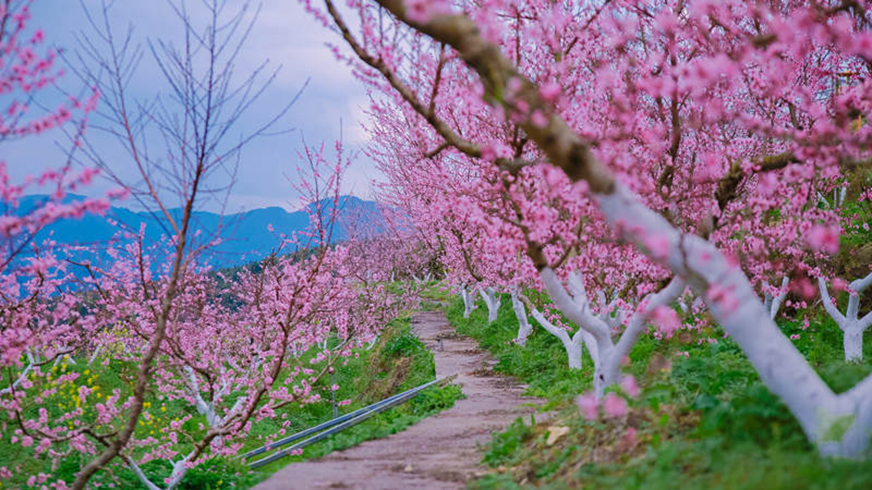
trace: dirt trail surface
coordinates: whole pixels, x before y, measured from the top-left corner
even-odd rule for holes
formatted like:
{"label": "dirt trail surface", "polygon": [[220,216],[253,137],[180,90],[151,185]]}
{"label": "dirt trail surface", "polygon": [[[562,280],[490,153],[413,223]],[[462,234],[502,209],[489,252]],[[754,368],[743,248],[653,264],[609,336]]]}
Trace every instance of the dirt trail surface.
{"label": "dirt trail surface", "polygon": [[[474,340],[457,335],[441,312],[419,312],[412,319],[412,329],[434,354],[437,377],[458,374],[455,382],[461,386],[466,398],[456,402],[452,408],[427,418],[401,432],[388,437],[369,441],[343,451],[331,453],[317,460],[290,464],[255,488],[259,490],[330,488],[376,489],[450,489],[465,488],[465,482],[484,473],[480,463],[482,456],[480,445],[489,441],[492,432],[503,429],[519,416],[527,418],[535,410],[529,405],[533,399],[520,396],[524,386],[512,379],[494,374],[491,368],[495,361],[488,353],[479,350]],[[443,351],[438,350],[438,340],[443,339]]]}

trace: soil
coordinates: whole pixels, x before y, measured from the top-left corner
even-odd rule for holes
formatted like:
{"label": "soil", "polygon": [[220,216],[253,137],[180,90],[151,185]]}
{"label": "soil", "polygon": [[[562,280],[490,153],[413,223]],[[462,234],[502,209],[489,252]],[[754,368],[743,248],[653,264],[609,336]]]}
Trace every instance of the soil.
{"label": "soil", "polygon": [[[480,463],[483,455],[482,445],[490,441],[492,432],[503,429],[520,416],[527,418],[535,411],[535,400],[521,396],[524,386],[513,379],[495,374],[492,369],[495,360],[487,353],[478,349],[474,340],[457,335],[441,311],[418,312],[412,319],[412,329],[434,354],[437,378],[456,374],[455,383],[460,385],[466,398],[457,401],[452,408],[427,418],[401,432],[385,438],[368,441],[347,450],[331,453],[317,460],[290,464],[256,487],[260,490],[295,489],[452,489],[465,488],[468,481],[483,475],[486,470]],[[438,339],[442,339],[443,351],[438,348]]]}

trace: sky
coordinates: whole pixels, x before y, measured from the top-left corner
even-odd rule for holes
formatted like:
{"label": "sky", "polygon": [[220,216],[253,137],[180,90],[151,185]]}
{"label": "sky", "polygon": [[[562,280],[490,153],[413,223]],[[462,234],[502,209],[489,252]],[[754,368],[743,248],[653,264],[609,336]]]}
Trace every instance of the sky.
{"label": "sky", "polygon": [[[260,5],[256,22],[239,57],[236,73],[242,76],[267,60],[271,68],[280,68],[276,79],[241,122],[240,133],[272,118],[277,108],[286,105],[306,85],[298,101],[273,129],[282,133],[257,139],[244,150],[233,190],[229,196],[226,213],[271,206],[293,209],[299,207],[299,199],[289,181],[295,180],[302,138],[311,146],[324,142],[330,146],[341,135],[346,148],[359,155],[344,177],[342,192],[365,198],[371,197],[371,181],[378,178],[374,165],[359,150],[367,143],[367,133],[361,128],[369,102],[364,88],[354,79],[348,66],[336,60],[327,44],[342,41],[307,14],[297,0],[264,0],[252,3],[248,16]],[[83,33],[93,34],[83,10],[82,3],[95,14],[99,13],[100,0],[34,0],[32,25],[42,27],[49,42],[65,50],[67,63],[75,63],[73,54]],[[149,39],[178,42],[183,31],[166,0],[116,0],[110,12],[113,29],[122,34],[132,25],[134,41],[146,46]],[[4,143],[0,150],[0,160],[6,161],[13,179],[18,180],[35,171],[34,162],[63,162],[66,147],[61,133],[49,132],[45,136]],[[131,82],[131,95],[148,99],[165,89],[158,67],[147,54]],[[136,176],[129,158],[115,140],[92,132],[88,134],[104,159],[109,160],[122,177],[132,179]],[[68,72],[59,83],[66,89],[82,89],[82,81]],[[205,21],[199,0],[187,0],[195,19]],[[99,194],[109,188],[109,183],[97,183],[84,193]],[[227,11],[237,11],[244,0],[228,0]],[[214,203],[206,203],[206,208],[218,206]]]}

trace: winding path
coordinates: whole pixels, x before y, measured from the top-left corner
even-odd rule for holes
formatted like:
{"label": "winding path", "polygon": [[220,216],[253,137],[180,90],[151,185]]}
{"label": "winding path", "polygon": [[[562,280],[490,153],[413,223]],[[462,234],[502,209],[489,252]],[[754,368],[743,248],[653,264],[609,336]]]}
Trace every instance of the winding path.
{"label": "winding path", "polygon": [[[488,353],[479,350],[474,340],[457,335],[441,311],[417,313],[412,320],[413,331],[434,354],[437,376],[458,375],[454,383],[461,385],[466,398],[456,402],[452,408],[427,418],[401,432],[388,437],[369,441],[343,451],[332,453],[316,460],[288,465],[255,488],[261,490],[337,488],[370,489],[451,489],[464,488],[467,481],[484,473],[480,463],[482,456],[480,445],[489,441],[493,432],[504,428],[519,416],[527,417],[534,412],[530,398],[520,397],[524,387],[512,379],[495,374],[491,368],[495,361]],[[438,340],[443,339],[443,351],[438,350]]]}

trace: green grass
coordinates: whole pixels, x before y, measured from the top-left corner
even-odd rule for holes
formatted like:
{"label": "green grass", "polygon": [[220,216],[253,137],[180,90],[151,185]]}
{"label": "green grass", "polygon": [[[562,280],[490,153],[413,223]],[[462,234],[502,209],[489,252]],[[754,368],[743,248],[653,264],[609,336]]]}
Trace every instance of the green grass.
{"label": "green grass", "polygon": [[[410,318],[406,316],[390,323],[372,350],[359,349],[343,363],[336,366],[335,379],[326,376],[313,387],[313,392],[322,394],[322,402],[299,406],[291,405],[282,410],[275,419],[266,419],[255,423],[243,445],[242,452],[262,446],[267,437],[279,434],[285,421],[289,421],[286,436],[328,420],[333,416],[329,388],[333,382],[339,385],[336,400],[351,400],[351,404],[339,408],[340,415],[435,379],[435,367],[432,354],[410,331]],[[248,488],[288,464],[301,460],[315,458],[335,450],[347,448],[364,441],[398,432],[427,416],[450,407],[461,395],[459,387],[449,385],[427,389],[418,397],[305,449],[302,455],[283,459],[256,471],[250,471],[236,458],[216,458],[190,469],[178,488],[189,489]],[[128,381],[134,374],[132,366],[111,359],[105,366],[98,363],[88,366],[83,362],[55,369],[56,374],[77,370],[84,377],[63,387],[57,395],[43,404],[51,417],[60,415],[75,403],[74,391],[79,384],[97,385],[103,394],[119,388],[125,394],[130,388]],[[1,488],[20,488],[30,474],[45,472],[70,481],[85,462],[81,456],[74,454],[64,459],[56,470],[52,471],[46,457],[35,457],[10,442],[11,431],[3,431],[0,440],[0,466],[20,467],[15,479],[2,482]],[[153,422],[141,424],[137,429],[137,437],[143,437],[185,414],[194,416],[184,425],[185,432],[197,434],[197,426],[205,421],[187,402],[162,400],[153,389],[148,398],[149,410],[156,415]],[[140,483],[129,469],[116,463],[110,472],[101,472],[91,482],[123,488],[141,488]],[[152,461],[141,466],[155,483],[170,475],[170,464],[164,461]],[[8,424],[5,412],[0,415],[0,423]],[[188,451],[183,444],[179,449],[183,453]],[[304,361],[313,355],[304,355]]]}
{"label": "green grass", "polygon": [[[495,370],[516,376],[530,385],[527,393],[547,399],[545,407],[554,411],[546,423],[519,419],[503,432],[495,433],[483,460],[494,472],[470,485],[474,488],[616,488],[639,489],[709,488],[737,489],[872,488],[872,463],[821,458],[783,403],[764,386],[738,346],[717,328],[679,335],[664,341],[645,334],[631,352],[631,363],[625,371],[634,375],[643,392],[630,403],[630,415],[620,420],[585,421],[572,402],[574,396],[591,389],[592,364],[586,352],[581,371],[568,370],[565,351],[557,339],[536,325],[525,347],[511,343],[518,326],[509,302],[504,299],[497,322],[487,325],[485,308],[481,304],[469,319],[462,319],[462,302],[455,297],[448,308],[448,317],[460,333],[474,337],[499,360]],[[845,391],[872,371],[871,364],[843,362],[842,334],[827,316],[811,312],[815,319],[805,331],[797,321],[780,325],[787,335],[799,334],[794,343],[835,392]],[[571,430],[551,445],[546,444],[550,428],[563,425]],[[864,358],[872,356],[872,339],[866,339]],[[637,433],[632,441],[626,437],[631,426]]]}

